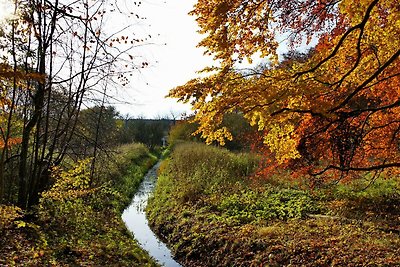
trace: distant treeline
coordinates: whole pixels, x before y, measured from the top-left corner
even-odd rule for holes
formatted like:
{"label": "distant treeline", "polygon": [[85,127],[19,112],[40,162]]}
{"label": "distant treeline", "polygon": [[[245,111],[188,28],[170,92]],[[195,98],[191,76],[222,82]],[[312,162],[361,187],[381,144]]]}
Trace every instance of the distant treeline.
{"label": "distant treeline", "polygon": [[166,138],[170,129],[178,120],[174,120],[162,118],[163,119],[131,119],[123,120],[124,124],[120,134],[120,143],[128,143],[137,142],[142,143],[146,145],[151,149],[157,146],[162,146],[166,145]]}
{"label": "distant treeline", "polygon": [[79,119],[77,135],[75,148],[88,156],[92,153],[94,148],[106,150],[116,145],[130,143],[134,142],[138,143],[142,143],[152,149],[166,144],[166,137],[172,125],[176,124],[176,120],[164,118],[156,119],[132,118],[122,118],[113,106],[102,107],[100,106],[95,106],[82,111]]}

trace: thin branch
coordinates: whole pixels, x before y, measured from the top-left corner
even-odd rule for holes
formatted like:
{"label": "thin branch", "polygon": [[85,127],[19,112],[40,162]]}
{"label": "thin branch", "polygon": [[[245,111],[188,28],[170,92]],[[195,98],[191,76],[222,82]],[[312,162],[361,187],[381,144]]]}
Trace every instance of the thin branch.
{"label": "thin branch", "polygon": [[318,172],[310,174],[313,176],[317,176],[321,175],[329,170],[337,170],[342,172],[357,171],[372,171],[390,168],[399,167],[400,167],[400,162],[395,162],[391,163],[384,163],[382,164],[365,167],[342,167],[334,165],[329,165],[322,170]]}
{"label": "thin branch", "polygon": [[395,53],[394,53],[388,61],[383,65],[372,75],[360,85],[338,105],[330,110],[328,111],[333,112],[334,112],[345,106],[353,97],[361,91],[371,82],[380,74],[392,63],[400,56],[400,49]]}
{"label": "thin branch", "polygon": [[336,55],[346,39],[352,32],[358,29],[361,29],[365,27],[365,25],[370,17],[372,10],[379,1],[380,0],[374,0],[369,6],[363,19],[360,23],[348,29],[345,33],[340,39],[338,43],[335,47],[331,54],[324,59],[320,61],[317,65],[312,68],[305,71],[299,72],[294,75],[295,79],[303,75],[308,73],[313,72],[319,68],[319,67],[332,58]]}

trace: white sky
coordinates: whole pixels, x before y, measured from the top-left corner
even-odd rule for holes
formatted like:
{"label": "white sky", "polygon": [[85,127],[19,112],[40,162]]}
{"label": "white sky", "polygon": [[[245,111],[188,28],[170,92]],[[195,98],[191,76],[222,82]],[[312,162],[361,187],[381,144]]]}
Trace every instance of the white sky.
{"label": "white sky", "polygon": [[9,15],[13,13],[13,6],[10,0],[0,0],[0,20],[4,19],[6,17],[11,16]]}
{"label": "white sky", "polygon": [[[211,58],[203,55],[204,50],[195,47],[203,37],[197,33],[198,28],[194,17],[187,15],[192,9],[197,0],[142,0],[142,5],[138,8],[133,5],[133,0],[126,0],[125,4],[132,3],[132,7],[126,7],[129,9],[133,8],[139,15],[148,18],[142,23],[134,26],[133,30],[153,36],[151,40],[154,44],[147,45],[136,51],[139,55],[144,55],[150,66],[131,78],[131,83],[123,90],[118,90],[116,98],[124,101],[124,103],[113,103],[121,114],[128,114],[132,117],[138,117],[155,118],[173,114],[178,115],[184,112],[191,113],[190,106],[177,103],[175,99],[169,99],[165,98],[169,90],[188,81],[197,76],[196,72],[213,63]],[[8,0],[0,0],[0,19],[6,14],[12,12],[12,6]],[[109,25],[117,22],[119,18],[113,18]]]}
{"label": "white sky", "polygon": [[[197,25],[194,18],[187,13],[192,10],[196,0],[142,0],[142,4],[138,9],[132,3],[132,7],[139,15],[148,18],[143,25],[134,25],[133,30],[152,35],[151,41],[155,44],[147,45],[139,50],[134,50],[140,55],[144,55],[150,66],[131,78],[131,83],[123,90],[119,90],[116,97],[131,104],[121,104],[113,103],[121,114],[128,114],[133,117],[140,117],[153,118],[173,114],[178,115],[184,112],[190,113],[190,106],[177,103],[175,99],[166,99],[169,90],[188,81],[196,76],[196,72],[212,64],[212,59],[203,56],[203,50],[195,47],[202,38],[197,32]],[[13,6],[10,0],[0,0],[0,21],[13,12]],[[134,2],[132,0],[128,0],[124,3]]]}
{"label": "white sky", "polygon": [[[139,14],[147,17],[147,21],[151,26],[147,29],[141,29],[149,32],[154,37],[153,41],[159,44],[145,47],[145,52],[149,61],[153,63],[153,66],[144,70],[132,80],[130,89],[124,92],[123,99],[132,103],[131,105],[123,104],[117,105],[117,109],[124,114],[129,114],[134,117],[141,116],[149,118],[153,118],[159,116],[168,115],[172,112],[176,115],[180,115],[182,112],[191,113],[190,106],[177,103],[175,99],[166,99],[165,97],[170,89],[183,84],[197,76],[196,71],[202,70],[204,67],[213,65],[213,61],[211,57],[205,56],[203,54],[204,49],[196,47],[203,37],[197,33],[198,27],[193,16],[189,16],[188,12],[192,10],[196,0],[145,0],[138,12]],[[262,60],[255,55],[253,65],[243,61],[241,67],[246,68],[257,65]],[[277,52],[284,53],[287,49],[284,39]]]}
{"label": "white sky", "polygon": [[149,68],[145,69],[138,75],[133,77],[130,87],[118,97],[132,103],[131,105],[123,104],[116,105],[118,110],[124,114],[129,114],[134,117],[141,116],[152,118],[159,116],[169,115],[172,111],[176,116],[183,112],[190,113],[190,106],[177,103],[175,99],[166,99],[169,90],[176,86],[185,84],[188,81],[196,76],[196,72],[212,64],[212,59],[203,55],[203,49],[195,47],[202,38],[197,32],[197,25],[194,17],[188,15],[188,12],[192,10],[195,0],[149,0],[144,2],[139,10],[139,14],[147,17],[147,23],[151,26],[147,29],[154,38],[151,39],[157,44],[147,46],[143,48],[147,59],[151,65]]}

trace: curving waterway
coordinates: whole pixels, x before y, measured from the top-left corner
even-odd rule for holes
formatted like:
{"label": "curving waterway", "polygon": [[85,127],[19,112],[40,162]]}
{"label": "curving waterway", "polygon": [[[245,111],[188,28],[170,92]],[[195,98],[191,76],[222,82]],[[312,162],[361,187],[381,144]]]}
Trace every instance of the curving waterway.
{"label": "curving waterway", "polygon": [[157,238],[150,228],[146,217],[145,210],[150,195],[154,189],[157,178],[157,173],[160,163],[159,161],[153,168],[149,170],[134,197],[129,207],[125,209],[122,215],[122,219],[127,227],[132,233],[142,248],[145,250],[160,264],[167,267],[175,267],[182,266],[173,259],[171,252],[165,244]]}

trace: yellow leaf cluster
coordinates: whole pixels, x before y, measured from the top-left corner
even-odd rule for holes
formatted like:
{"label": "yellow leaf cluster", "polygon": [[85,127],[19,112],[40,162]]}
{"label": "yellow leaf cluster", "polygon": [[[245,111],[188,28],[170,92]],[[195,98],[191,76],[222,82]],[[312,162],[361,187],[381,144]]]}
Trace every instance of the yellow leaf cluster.
{"label": "yellow leaf cluster", "polygon": [[[200,126],[196,134],[201,133],[208,143],[216,141],[222,144],[231,137],[228,129],[221,127],[224,114],[232,112],[241,112],[252,125],[257,125],[259,130],[265,133],[264,140],[273,152],[279,162],[301,157],[297,149],[300,139],[299,132],[304,130],[311,117],[323,118],[327,121],[333,121],[339,118],[343,112],[349,112],[355,110],[366,110],[377,105],[384,106],[394,104],[400,97],[399,73],[400,65],[398,55],[400,44],[400,14],[398,1],[382,0],[342,0],[333,5],[328,13],[319,12],[326,1],[259,1],[237,0],[209,1],[199,0],[191,14],[196,17],[201,30],[206,36],[199,45],[205,47],[208,53],[213,54],[217,60],[223,60],[219,71],[205,78],[192,80],[171,90],[169,96],[192,104],[195,115],[194,119]],[[273,62],[268,66],[249,74],[235,70],[235,62],[244,58],[250,58],[256,53],[261,53],[265,58],[276,57],[277,42],[275,36],[286,31],[296,31],[308,39],[318,37],[318,43],[313,51],[302,57],[295,57]],[[373,129],[390,128],[384,121],[395,122],[400,120],[399,114],[391,112],[377,112],[369,116],[367,124]],[[310,25],[315,31],[311,31],[305,26]],[[299,17],[290,17],[291,12]]]}
{"label": "yellow leaf cluster", "polygon": [[6,205],[0,205],[0,230],[6,229],[8,227],[15,221],[23,217],[23,212],[19,207]]}
{"label": "yellow leaf cluster", "polygon": [[82,197],[86,196],[94,192],[95,189],[90,189],[90,175],[88,166],[92,159],[88,158],[88,159],[78,161],[76,165],[72,169],[65,171],[62,170],[58,167],[53,168],[52,177],[56,180],[52,187],[48,190],[42,193],[42,197],[43,201],[47,200],[60,201],[65,201]]}
{"label": "yellow leaf cluster", "polygon": [[274,153],[278,163],[282,163],[290,159],[300,158],[301,157],[297,149],[297,141],[294,137],[294,131],[295,129],[293,125],[285,124],[281,124],[275,123],[274,125],[270,125],[268,134],[264,138],[264,143],[268,145],[271,151]]}

